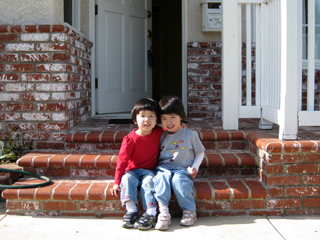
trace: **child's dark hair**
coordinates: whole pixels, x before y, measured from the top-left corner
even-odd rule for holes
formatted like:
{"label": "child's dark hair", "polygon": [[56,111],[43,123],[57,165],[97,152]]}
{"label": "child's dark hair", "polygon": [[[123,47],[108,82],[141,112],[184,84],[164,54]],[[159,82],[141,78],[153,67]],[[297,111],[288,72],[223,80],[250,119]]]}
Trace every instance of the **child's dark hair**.
{"label": "child's dark hair", "polygon": [[147,110],[155,112],[157,119],[157,123],[161,122],[160,121],[159,112],[159,107],[158,103],[154,100],[150,98],[143,98],[136,102],[131,112],[132,121],[135,123],[136,123],[136,117],[139,113],[141,111]]}
{"label": "child's dark hair", "polygon": [[186,115],[184,109],[184,107],[182,102],[179,97],[173,96],[164,96],[160,101],[159,103],[160,107],[160,115],[165,114],[171,114],[173,113],[178,115],[181,117],[182,121],[186,121]]}

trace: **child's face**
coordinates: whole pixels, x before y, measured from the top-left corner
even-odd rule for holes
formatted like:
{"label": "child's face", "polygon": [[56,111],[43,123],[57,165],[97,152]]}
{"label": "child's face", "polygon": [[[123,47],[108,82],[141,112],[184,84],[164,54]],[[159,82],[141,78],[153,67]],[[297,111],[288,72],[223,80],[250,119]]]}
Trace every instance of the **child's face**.
{"label": "child's face", "polygon": [[152,129],[156,126],[157,122],[157,118],[155,112],[147,110],[143,110],[139,112],[139,113],[136,117],[136,124],[137,124],[139,129],[135,132],[139,135],[147,135],[151,133]]}
{"label": "child's face", "polygon": [[170,133],[174,133],[178,132],[181,128],[181,120],[182,120],[180,116],[176,114],[162,114],[161,117],[161,123],[164,129],[165,129]]}

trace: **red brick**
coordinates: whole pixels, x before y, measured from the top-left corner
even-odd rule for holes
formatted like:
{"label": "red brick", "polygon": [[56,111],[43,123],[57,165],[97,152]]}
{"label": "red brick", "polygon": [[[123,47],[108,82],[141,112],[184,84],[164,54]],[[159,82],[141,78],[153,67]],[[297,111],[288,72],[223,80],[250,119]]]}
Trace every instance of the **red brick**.
{"label": "red brick", "polygon": [[224,160],[224,165],[227,167],[235,167],[239,166],[239,161],[237,157],[233,154],[221,154],[221,155]]}
{"label": "red brick", "polygon": [[86,154],[88,155],[85,155],[81,158],[80,162],[80,166],[83,168],[94,168],[95,166],[95,160],[98,156],[99,155],[90,154]]}
{"label": "red brick", "polygon": [[232,201],[231,204],[231,209],[264,209],[266,206],[266,201],[264,200],[240,200],[236,201]]}
{"label": "red brick", "polygon": [[68,123],[41,123],[37,124],[37,126],[38,130],[49,131],[60,131],[67,130],[68,128]]}
{"label": "red brick", "polygon": [[47,160],[49,161],[48,166],[51,167],[60,168],[64,166],[64,159],[70,154],[56,154],[58,155],[54,155]]}
{"label": "red brick", "polygon": [[6,66],[6,70],[10,72],[30,72],[34,71],[34,65],[32,64],[22,64],[18,63],[20,64],[7,64]]}
{"label": "red brick", "polygon": [[284,211],[282,210],[251,210],[253,211],[249,211],[249,215],[252,216],[284,216]]}
{"label": "red brick", "polygon": [[214,190],[215,196],[214,194],[214,199],[230,199],[231,197],[231,192],[227,184],[223,182],[211,182],[212,186]]}
{"label": "red brick", "polygon": [[0,54],[0,62],[17,62],[18,60],[18,54]]}
{"label": "red brick", "polygon": [[298,163],[303,162],[303,155],[301,154],[269,154],[266,160],[270,163],[275,163],[273,164],[280,163]]}
{"label": "red brick", "polygon": [[65,161],[64,165],[66,166],[64,167],[79,167],[80,165],[80,158],[84,155],[76,155],[72,154],[74,155],[68,155],[70,156],[66,157],[64,161]]}
{"label": "red brick", "polygon": [[58,184],[57,182],[53,182],[53,183],[47,186],[41,187],[37,189],[35,195],[35,199],[40,200],[50,200],[52,196],[53,190]]}
{"label": "red brick", "polygon": [[[212,154],[208,153],[207,155],[206,153],[206,157],[208,160],[208,162],[206,166],[209,167],[219,167],[223,166],[223,161],[220,154]],[[204,160],[203,163],[205,162]]]}
{"label": "red brick", "polygon": [[19,41],[19,35],[17,34],[1,34],[0,37],[0,42],[15,42]]}
{"label": "red brick", "polygon": [[25,31],[28,33],[33,33],[37,32],[37,25],[26,25],[25,27]]}
{"label": "red brick", "polygon": [[320,175],[308,175],[304,176],[304,182],[307,184],[315,184],[319,185],[320,183]]}
{"label": "red brick", "polygon": [[314,196],[319,195],[319,187],[313,186],[315,187],[287,187],[285,190],[285,195],[290,197],[299,196]]}
{"label": "red brick", "polygon": [[253,158],[250,154],[246,153],[236,153],[236,154],[241,160],[241,166],[254,166],[256,165],[254,157]]}
{"label": "red brick", "polygon": [[22,74],[21,77],[22,81],[33,82],[46,82],[50,81],[50,74],[43,74],[31,73],[29,74]]}
{"label": "red brick", "polygon": [[302,176],[266,176],[266,184],[269,185],[277,186],[278,185],[301,185],[302,183]]}
{"label": "red brick", "polygon": [[234,181],[228,181],[229,184],[232,189],[233,189],[234,199],[241,199],[248,198],[249,196],[249,194],[248,190],[242,182]]}
{"label": "red brick", "polygon": [[268,190],[268,197],[274,197],[272,198],[279,197],[283,197],[284,195],[284,191],[282,187],[269,187]]}
{"label": "red brick", "polygon": [[200,200],[211,200],[212,198],[212,194],[211,189],[209,185],[209,183],[205,182],[194,182],[194,185],[196,189],[196,198]]}
{"label": "red brick", "polygon": [[288,174],[300,174],[305,173],[303,174],[314,173],[320,173],[320,164],[294,164],[292,165],[287,165],[287,170],[286,170]]}
{"label": "red brick", "polygon": [[75,182],[71,181],[67,181],[69,182],[62,182],[57,186],[59,187],[55,188],[52,198],[56,200],[69,200],[69,193],[72,188],[75,184]]}
{"label": "red brick", "polygon": [[268,200],[268,207],[271,208],[298,208],[302,206],[302,200],[300,199],[271,199],[273,200]]}
{"label": "red brick", "polygon": [[111,166],[111,160],[113,156],[114,158],[114,155],[100,155],[96,158],[95,162],[96,160],[96,167],[99,168],[110,168]]}
{"label": "red brick", "polygon": [[0,25],[0,33],[8,33],[9,31],[9,26],[7,25]]}
{"label": "red brick", "polygon": [[197,211],[200,210],[226,210],[230,209],[230,202],[228,201],[197,201]]}
{"label": "red brick", "polygon": [[66,27],[63,25],[52,25],[52,32],[65,32],[66,31]]}
{"label": "red brick", "polygon": [[21,61],[26,62],[45,62],[50,60],[50,57],[48,53],[29,53],[25,54],[21,54]]}
{"label": "red brick", "polygon": [[120,208],[119,203],[115,202],[109,202],[105,201],[101,202],[92,202],[87,201],[85,202],[81,202],[80,205],[80,211],[110,211],[119,210]]}
{"label": "red brick", "polygon": [[32,201],[8,201],[6,205],[7,209],[10,210],[25,210],[29,211],[40,210],[40,202]]}
{"label": "red brick", "polygon": [[315,142],[308,140],[299,140],[299,143],[301,147],[301,152],[312,152],[316,151],[317,147],[317,144]]}
{"label": "red brick", "polygon": [[320,162],[320,154],[312,153],[314,154],[310,153],[312,154],[306,154],[305,157],[305,162]]}
{"label": "red brick", "polygon": [[320,207],[320,199],[319,197],[317,198],[305,198],[303,202],[303,206],[306,207]]}
{"label": "red brick", "polygon": [[93,183],[88,192],[88,200],[105,200],[105,192],[107,189],[108,184],[107,182],[101,183],[96,183],[98,182],[94,183]]}
{"label": "red brick", "polygon": [[34,109],[34,104],[32,103],[7,103],[6,106],[6,110],[9,111],[21,112],[22,111],[33,111]]}
{"label": "red brick", "polygon": [[41,32],[50,33],[51,31],[51,25],[39,25],[38,28],[39,32]]}
{"label": "red brick", "polygon": [[90,183],[84,183],[78,182],[80,183],[76,183],[76,185],[70,190],[70,194],[69,196],[70,200],[85,200],[86,198],[86,192],[90,186],[92,184]]}
{"label": "red brick", "polygon": [[279,174],[283,174],[284,172],[284,166],[282,165],[274,165],[264,164],[263,162],[263,171],[267,172],[265,173],[269,175]]}
{"label": "red brick", "polygon": [[48,201],[43,203],[43,210],[52,210],[61,211],[65,210],[72,211],[76,211],[78,208],[78,203],[76,202],[60,202],[52,201]]}

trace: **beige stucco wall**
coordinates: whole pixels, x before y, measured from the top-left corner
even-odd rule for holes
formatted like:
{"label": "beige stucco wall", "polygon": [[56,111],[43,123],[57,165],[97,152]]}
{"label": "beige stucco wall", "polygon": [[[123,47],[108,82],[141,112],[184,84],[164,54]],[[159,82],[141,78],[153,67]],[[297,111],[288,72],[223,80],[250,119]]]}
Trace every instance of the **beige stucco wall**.
{"label": "beige stucco wall", "polygon": [[188,11],[188,17],[187,15],[188,21],[187,20],[188,28],[188,42],[196,41],[213,42],[217,41],[221,41],[221,32],[202,32],[202,7],[201,2],[204,0],[188,0],[188,7],[187,5]]}
{"label": "beige stucco wall", "polygon": [[63,0],[1,0],[0,7],[0,25],[4,25],[8,24],[13,25],[38,24],[59,24],[63,23],[64,16],[63,15]]}

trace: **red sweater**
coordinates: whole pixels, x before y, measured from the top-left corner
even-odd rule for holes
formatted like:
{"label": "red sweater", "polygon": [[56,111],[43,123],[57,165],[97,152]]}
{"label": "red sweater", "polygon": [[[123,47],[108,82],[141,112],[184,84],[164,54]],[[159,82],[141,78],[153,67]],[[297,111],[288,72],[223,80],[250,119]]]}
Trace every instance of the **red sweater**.
{"label": "red sweater", "polygon": [[130,133],[126,136],[123,139],[120,150],[115,174],[115,184],[120,184],[121,178],[126,171],[142,168],[144,169],[155,170],[158,164],[159,145],[161,136],[163,132],[163,128],[156,126],[149,135],[143,136],[138,135],[134,132],[138,129],[135,129]]}

